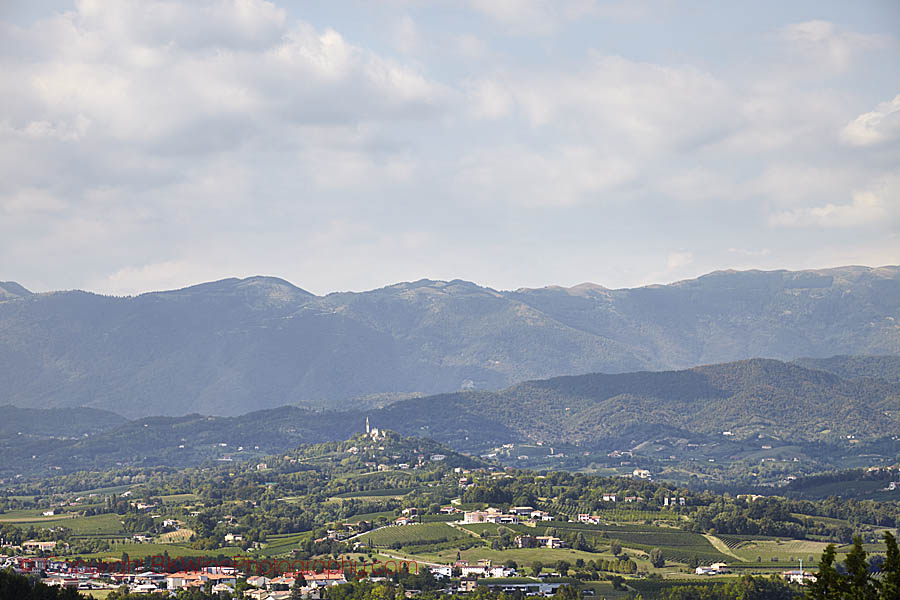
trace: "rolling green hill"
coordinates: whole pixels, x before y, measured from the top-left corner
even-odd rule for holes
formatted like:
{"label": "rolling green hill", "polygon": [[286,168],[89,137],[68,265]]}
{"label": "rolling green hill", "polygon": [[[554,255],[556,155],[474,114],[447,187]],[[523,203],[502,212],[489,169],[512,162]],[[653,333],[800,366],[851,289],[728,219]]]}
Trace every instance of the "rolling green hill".
{"label": "rolling green hill", "polygon": [[798,359],[792,362],[807,368],[826,371],[847,379],[865,377],[895,382],[900,382],[900,356],[837,356],[826,358],[804,358]]}
{"label": "rolling green hill", "polygon": [[584,449],[634,446],[663,437],[689,439],[713,447],[726,440],[736,447],[748,441],[750,449],[760,450],[759,437],[798,444],[815,443],[814,454],[851,452],[857,443],[862,452],[870,452],[877,442],[880,452],[890,456],[897,453],[897,442],[891,439],[900,428],[900,384],[869,378],[845,379],[830,373],[770,359],[756,359],[676,371],[572,376],[525,382],[497,392],[472,391],[403,400],[379,409],[337,412],[288,407],[257,411],[237,417],[188,416],[143,418],[76,439],[62,440],[21,439],[16,435],[0,438],[4,459],[0,476],[60,469],[103,468],[114,464],[186,466],[213,460],[247,460],[304,444],[342,440],[363,429],[367,415],[374,426],[445,443],[459,451],[478,453],[505,444],[576,444]]}

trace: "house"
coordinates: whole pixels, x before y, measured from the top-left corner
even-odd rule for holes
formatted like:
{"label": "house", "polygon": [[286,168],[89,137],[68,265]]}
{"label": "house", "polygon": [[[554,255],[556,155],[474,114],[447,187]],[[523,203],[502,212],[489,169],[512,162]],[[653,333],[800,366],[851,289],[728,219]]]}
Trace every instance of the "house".
{"label": "house", "polygon": [[714,575],[721,574],[729,572],[726,563],[714,563],[709,566],[699,566],[695,569],[695,573],[699,575]]}
{"label": "house", "polygon": [[30,540],[20,544],[25,551],[31,551],[38,552],[36,551],[49,552],[55,550],[57,546],[57,541],[42,541]]}
{"label": "house", "polygon": [[468,524],[473,523],[494,522],[487,520],[495,518],[501,512],[494,508],[489,508],[484,511],[468,511],[464,513],[463,523]]}
{"label": "house", "polygon": [[614,493],[604,493],[602,496],[602,500],[605,502],[617,502],[618,500],[618,496]]}
{"label": "house", "polygon": [[790,583],[796,583],[800,585],[805,585],[816,581],[816,576],[810,572],[797,570],[784,571],[782,575],[784,579]]}
{"label": "house", "polygon": [[641,497],[637,496],[627,496],[623,498],[626,503],[642,502],[645,500]]}
{"label": "house", "polygon": [[535,509],[530,506],[516,506],[510,508],[510,513],[519,516],[527,516],[531,514]]}
{"label": "house", "polygon": [[483,566],[477,566],[468,565],[461,567],[462,578],[469,577],[480,576],[484,576],[486,572],[486,568]]}
{"label": "house", "polygon": [[531,548],[536,546],[536,541],[534,536],[524,535],[520,535],[515,537],[515,543],[518,548]]}
{"label": "house", "polygon": [[633,477],[643,479],[651,479],[651,472],[647,469],[635,468],[632,473]]}
{"label": "house", "polygon": [[42,580],[43,583],[49,586],[77,588],[79,584],[78,578],[72,577],[54,576]]}
{"label": "house", "polygon": [[444,566],[436,566],[430,567],[432,574],[436,577],[441,577],[448,578],[452,577],[452,567],[448,565]]}
{"label": "house", "polygon": [[44,516],[53,516],[56,514],[54,509],[50,509],[50,510],[43,511],[42,514]]}
{"label": "house", "polygon": [[556,537],[550,536],[537,536],[535,539],[538,545],[544,547],[555,549],[565,547],[565,542],[561,539]]}
{"label": "house", "polygon": [[548,513],[544,511],[540,510],[534,510],[529,514],[532,519],[543,521],[552,521],[553,517]]}
{"label": "house", "polygon": [[259,575],[261,576],[253,576],[247,577],[246,581],[250,585],[254,587],[260,588],[264,588],[268,585],[269,578]]}
{"label": "house", "polygon": [[[304,577],[307,582],[307,586],[313,588],[319,588],[348,583],[343,572],[336,572],[327,570],[320,573],[304,573]],[[295,573],[284,573],[285,576],[295,577]]]}
{"label": "house", "polygon": [[664,497],[664,506],[673,506],[673,507],[678,505],[683,506],[685,505],[685,497]]}
{"label": "house", "polygon": [[295,582],[295,577],[280,576],[280,577],[271,578],[266,585],[267,589],[275,591],[282,591],[291,588]]}
{"label": "house", "polygon": [[477,587],[477,579],[474,577],[463,577],[460,579],[459,590],[461,592],[470,592],[474,591]]}
{"label": "house", "polygon": [[452,506],[445,506],[440,508],[439,512],[441,513],[439,514],[454,514],[458,512],[461,512],[460,509],[456,508]]}
{"label": "house", "polygon": [[227,533],[224,537],[225,543],[234,543],[243,541],[243,537],[241,534]]}
{"label": "house", "polygon": [[168,590],[197,588],[203,586],[208,581],[212,581],[214,585],[222,583],[227,584],[233,587],[236,583],[236,575],[233,573],[216,573],[206,572],[190,571],[188,572],[178,572],[170,574],[166,577],[166,586]]}
{"label": "house", "polygon": [[405,508],[401,511],[403,515],[411,516],[415,516],[418,515],[418,508],[414,507],[408,507],[410,508]]}
{"label": "house", "polygon": [[414,519],[407,517],[400,517],[395,520],[395,524],[399,526],[403,526],[412,524],[415,522]]}

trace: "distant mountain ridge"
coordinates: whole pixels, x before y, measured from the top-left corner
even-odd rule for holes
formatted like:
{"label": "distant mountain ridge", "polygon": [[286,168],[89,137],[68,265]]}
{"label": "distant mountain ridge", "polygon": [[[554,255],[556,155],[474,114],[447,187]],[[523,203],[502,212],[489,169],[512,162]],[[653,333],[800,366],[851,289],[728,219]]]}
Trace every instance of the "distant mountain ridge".
{"label": "distant mountain ridge", "polygon": [[128,416],[202,414],[234,415],[293,403],[347,410],[357,405],[358,399],[415,393],[432,394],[468,388],[501,389],[520,381],[581,373],[676,369],[763,356],[780,359],[868,354],[900,355],[900,267],[844,267],[811,271],[723,271],[672,284],[613,290],[592,284],[499,292],[461,280],[401,283],[368,292],[316,296],[279,278],[265,277],[220,280],[177,290],[120,298],[75,291],[31,294],[13,282],[0,285],[0,401],[19,406],[88,406]]}
{"label": "distant mountain ridge", "polygon": [[[834,374],[772,359],[755,359],[675,371],[569,376],[525,382],[497,392],[471,391],[404,400],[379,409],[336,412],[286,406],[233,417],[212,417],[195,414],[178,417],[150,417],[119,424],[111,423],[106,430],[55,441],[0,433],[1,477],[49,469],[71,470],[119,465],[184,467],[215,459],[248,460],[305,444],[342,440],[363,430],[368,416],[374,426],[447,444],[458,451],[477,453],[506,444],[576,444],[585,449],[629,447],[666,436],[715,443],[725,440],[721,432],[729,431],[727,440],[757,442],[760,436],[796,444],[810,442],[845,446],[849,435],[861,443],[890,438],[900,432],[900,383],[871,378],[845,379]],[[71,418],[73,423],[86,423],[86,418]],[[864,356],[856,361],[860,366],[868,361]],[[877,371],[879,356],[869,371]]]}
{"label": "distant mountain ridge", "polygon": [[824,358],[801,358],[792,362],[805,367],[829,372],[848,379],[864,377],[887,380],[891,382],[900,383],[900,356],[883,355],[885,356],[836,356]]}

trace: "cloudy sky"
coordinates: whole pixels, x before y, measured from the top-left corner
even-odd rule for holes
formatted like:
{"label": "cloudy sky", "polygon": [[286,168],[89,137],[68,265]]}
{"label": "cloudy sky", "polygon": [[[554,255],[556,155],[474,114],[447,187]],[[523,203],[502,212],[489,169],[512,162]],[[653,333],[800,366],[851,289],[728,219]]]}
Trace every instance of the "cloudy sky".
{"label": "cloudy sky", "polygon": [[893,0],[728,3],[655,0],[425,0],[264,2],[260,0],[43,0],[0,3],[0,280],[15,280],[36,291],[77,288],[121,295],[233,276],[274,274],[316,293],[374,288],[402,280],[463,278],[501,289],[592,281],[612,288],[671,281],[722,268],[812,268],[850,264],[900,264],[900,4]]}

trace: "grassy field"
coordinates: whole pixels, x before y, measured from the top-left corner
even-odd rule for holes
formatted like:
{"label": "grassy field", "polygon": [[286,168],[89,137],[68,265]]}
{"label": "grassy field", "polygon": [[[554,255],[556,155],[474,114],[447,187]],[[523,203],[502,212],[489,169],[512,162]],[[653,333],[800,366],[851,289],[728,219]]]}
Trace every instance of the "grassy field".
{"label": "grassy field", "polygon": [[122,516],[114,513],[109,513],[86,517],[79,517],[61,524],[71,529],[73,534],[80,535],[100,536],[123,533],[122,524]]}
{"label": "grassy field", "polygon": [[607,544],[616,539],[621,545],[648,552],[657,547],[661,549],[666,560],[685,563],[695,557],[706,563],[734,560],[734,558],[719,551],[701,534],[688,532],[672,527],[662,527],[638,524],[604,525],[599,526],[569,523],[560,523],[556,525],[557,531],[569,531],[576,530],[597,545]]}
{"label": "grassy field", "polygon": [[110,513],[86,517],[79,517],[72,514],[55,515],[51,517],[43,517],[37,512],[38,517],[34,515],[35,511],[15,511],[1,516],[0,521],[13,523],[20,527],[27,527],[32,524],[36,527],[59,526],[70,529],[75,536],[90,536],[121,535],[123,531],[120,514]]}
{"label": "grassy field", "polygon": [[812,561],[818,562],[821,554],[827,544],[822,542],[803,540],[756,540],[745,542],[732,550],[746,562],[755,562],[758,556],[764,562],[795,562],[801,559],[808,564]]}
{"label": "grassy field", "polygon": [[380,512],[362,513],[344,519],[343,522],[350,523],[357,523],[364,520],[367,521],[372,521],[380,517],[391,519],[395,517],[394,512],[390,511],[384,511]]}
{"label": "grassy field", "polygon": [[312,535],[311,532],[301,532],[303,533],[278,535],[268,536],[265,548],[256,552],[263,556],[274,556],[287,553],[298,546],[298,544]]}
{"label": "grassy field", "polygon": [[[482,559],[490,559],[498,564],[502,564],[509,560],[514,560],[521,566],[529,566],[535,561],[540,561],[549,568],[559,560],[565,560],[573,564],[579,557],[587,561],[603,557],[597,554],[569,549],[530,548],[518,549],[494,550],[487,547],[477,547],[459,552],[462,559],[472,562]],[[426,555],[421,558],[444,563],[455,561],[457,550],[443,550],[433,555]]]}
{"label": "grassy field", "polygon": [[158,541],[165,544],[176,543],[184,543],[190,541],[190,538],[196,533],[188,527],[160,535]]}
{"label": "grassy field", "polygon": [[5,512],[0,515],[0,522],[19,523],[40,523],[53,521],[57,520],[73,518],[76,513],[61,513],[50,516],[43,516],[42,514],[45,509],[22,509]]}
{"label": "grassy field", "polygon": [[123,552],[127,553],[131,559],[162,555],[166,552],[172,558],[183,556],[214,556],[220,554],[224,556],[232,556],[243,554],[239,548],[227,547],[212,551],[208,550],[197,550],[184,545],[174,544],[140,543],[117,544],[113,550],[81,555],[81,558],[97,558],[119,560]]}
{"label": "grassy field", "polygon": [[333,498],[339,498],[343,499],[350,498],[398,498],[407,495],[416,488],[386,488],[384,489],[363,490],[338,494],[334,495]]}
{"label": "grassy field", "polygon": [[392,526],[383,528],[364,534],[359,539],[365,543],[370,542],[375,546],[386,547],[398,544],[402,545],[435,543],[447,540],[455,540],[468,538],[468,535],[445,523],[438,522],[400,526]]}
{"label": "grassy field", "polygon": [[198,501],[200,497],[192,493],[186,493],[184,494],[175,494],[160,496],[160,500],[167,505],[179,505]]}

